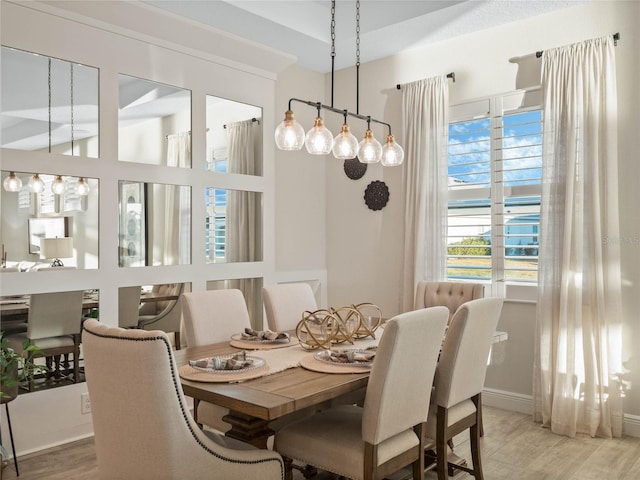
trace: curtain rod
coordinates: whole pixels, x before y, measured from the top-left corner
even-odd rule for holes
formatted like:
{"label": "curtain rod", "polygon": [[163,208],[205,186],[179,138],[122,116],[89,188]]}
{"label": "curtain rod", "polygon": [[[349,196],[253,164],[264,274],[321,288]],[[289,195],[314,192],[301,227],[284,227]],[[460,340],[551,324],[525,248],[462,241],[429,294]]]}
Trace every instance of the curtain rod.
{"label": "curtain rod", "polygon": [[[618,32],[614,34],[613,33],[614,45],[614,46],[618,46],[617,45],[618,40],[620,40],[620,33]],[[539,58],[541,57],[544,51],[542,50],[536,52],[536,57]]]}
{"label": "curtain rod", "polygon": [[[453,81],[454,84],[455,82],[455,72],[451,72],[446,75],[447,78],[451,78]],[[400,90],[402,86],[401,84],[397,84],[396,87],[399,91]]]}
{"label": "curtain rod", "polygon": [[[179,135],[181,133],[186,133],[191,134],[191,130],[185,132],[181,132],[165,135],[165,139],[167,139],[172,135]],[[206,128],[207,133],[209,130],[209,128]]]}
{"label": "curtain rod", "polygon": [[[258,122],[259,125],[259,120],[254,117],[255,118],[251,118],[251,121],[254,122]],[[227,126],[225,123],[223,126],[224,130],[225,128],[226,130]]]}

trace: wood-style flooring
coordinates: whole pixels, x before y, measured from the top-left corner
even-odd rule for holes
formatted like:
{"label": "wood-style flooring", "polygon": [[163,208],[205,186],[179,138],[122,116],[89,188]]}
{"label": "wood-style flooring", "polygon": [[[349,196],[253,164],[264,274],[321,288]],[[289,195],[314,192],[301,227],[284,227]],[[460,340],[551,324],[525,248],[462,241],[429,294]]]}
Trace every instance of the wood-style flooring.
{"label": "wood-style flooring", "polygon": [[[640,480],[640,438],[626,437],[619,439],[603,439],[580,436],[572,439],[556,435],[532,422],[531,416],[484,407],[485,435],[482,440],[482,457],[485,480]],[[52,480],[86,480],[98,478],[93,439],[87,439],[35,454],[19,458],[20,479],[29,480],[47,479]],[[455,453],[470,460],[467,437],[463,434],[456,439]],[[16,479],[13,463],[9,464],[3,471],[2,480]],[[331,480],[336,477],[321,471],[314,479],[318,480]],[[410,478],[410,471],[393,475],[392,480]],[[463,480],[473,478],[465,473],[458,473],[455,480]],[[425,472],[425,480],[436,480],[435,472]],[[294,470],[294,479],[303,480],[303,476]]]}

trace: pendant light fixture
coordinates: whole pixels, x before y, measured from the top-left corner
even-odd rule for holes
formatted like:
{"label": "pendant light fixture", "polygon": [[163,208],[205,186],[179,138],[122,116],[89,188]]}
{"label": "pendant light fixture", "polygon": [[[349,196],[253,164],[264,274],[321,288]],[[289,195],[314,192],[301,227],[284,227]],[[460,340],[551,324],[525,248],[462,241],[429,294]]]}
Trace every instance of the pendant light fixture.
{"label": "pendant light fixture", "polygon": [[[288,107],[283,120],[275,130],[275,142],[277,147],[282,150],[300,150],[304,144],[308,152],[315,155],[323,155],[333,151],[334,157],[345,160],[358,158],[363,163],[374,163],[383,159],[382,164],[386,166],[396,166],[402,164],[404,155],[402,148],[395,142],[391,133],[391,125],[370,116],[360,115],[359,111],[351,112],[346,109],[335,108],[333,104],[334,88],[335,56],[335,0],[331,0],[331,105],[294,98],[289,98]],[[313,126],[305,135],[304,129],[296,122],[292,106],[294,101],[316,108],[318,113]],[[344,120],[339,134],[332,139],[329,130],[324,126],[324,122],[320,114],[322,109],[343,115]],[[348,116],[367,122],[367,130],[363,139],[360,143],[351,132],[347,120]],[[384,147],[375,139],[370,128],[371,122],[382,124],[388,127],[387,142]],[[359,37],[360,1],[356,0],[356,7],[357,65],[359,71]]]}
{"label": "pendant light fixture", "polygon": [[83,177],[80,177],[77,182],[76,191],[77,194],[81,196],[86,196],[88,195],[90,191],[90,187],[87,181],[85,181]]}
{"label": "pendant light fixture", "polygon": [[10,172],[9,176],[4,179],[3,184],[3,188],[8,192],[19,192],[22,187],[22,180],[17,176],[15,172]]}
{"label": "pendant light fixture", "polygon": [[66,186],[62,176],[58,175],[52,183],[51,188],[52,192],[57,195],[61,195],[65,192]]}
{"label": "pendant light fixture", "polygon": [[38,194],[43,192],[45,188],[45,185],[42,179],[40,178],[38,173],[35,173],[31,178],[28,183],[29,190],[34,193],[38,193]]}

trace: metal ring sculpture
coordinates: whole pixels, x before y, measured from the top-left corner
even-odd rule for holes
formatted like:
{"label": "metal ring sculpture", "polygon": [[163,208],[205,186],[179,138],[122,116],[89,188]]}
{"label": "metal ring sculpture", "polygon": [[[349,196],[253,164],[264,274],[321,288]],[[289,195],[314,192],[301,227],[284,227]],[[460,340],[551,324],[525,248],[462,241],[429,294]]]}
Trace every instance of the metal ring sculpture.
{"label": "metal ring sculpture", "polygon": [[[353,344],[355,340],[370,336],[375,338],[375,331],[379,326],[382,320],[382,314],[380,308],[370,303],[361,303],[361,304],[336,308],[322,309],[311,312],[307,311],[303,312],[301,320],[296,327],[296,335],[304,349],[311,350],[323,348],[330,349],[333,344],[339,344],[347,342]],[[372,314],[364,315],[363,312]]]}

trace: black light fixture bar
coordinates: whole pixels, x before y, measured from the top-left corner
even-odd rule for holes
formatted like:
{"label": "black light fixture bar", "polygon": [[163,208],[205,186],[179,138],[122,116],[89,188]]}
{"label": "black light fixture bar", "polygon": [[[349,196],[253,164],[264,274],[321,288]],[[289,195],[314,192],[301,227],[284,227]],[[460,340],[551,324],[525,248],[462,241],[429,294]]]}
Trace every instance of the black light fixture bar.
{"label": "black light fixture bar", "polygon": [[358,113],[350,112],[345,109],[340,109],[327,105],[323,104],[320,102],[314,102],[300,99],[296,98],[290,98],[288,104],[288,110],[292,111],[291,105],[293,101],[299,102],[315,108],[320,109],[328,110],[335,113],[345,116],[350,116],[368,122],[373,122],[387,126],[389,136],[391,133],[391,126],[389,123],[378,120],[370,116],[362,115]]}

